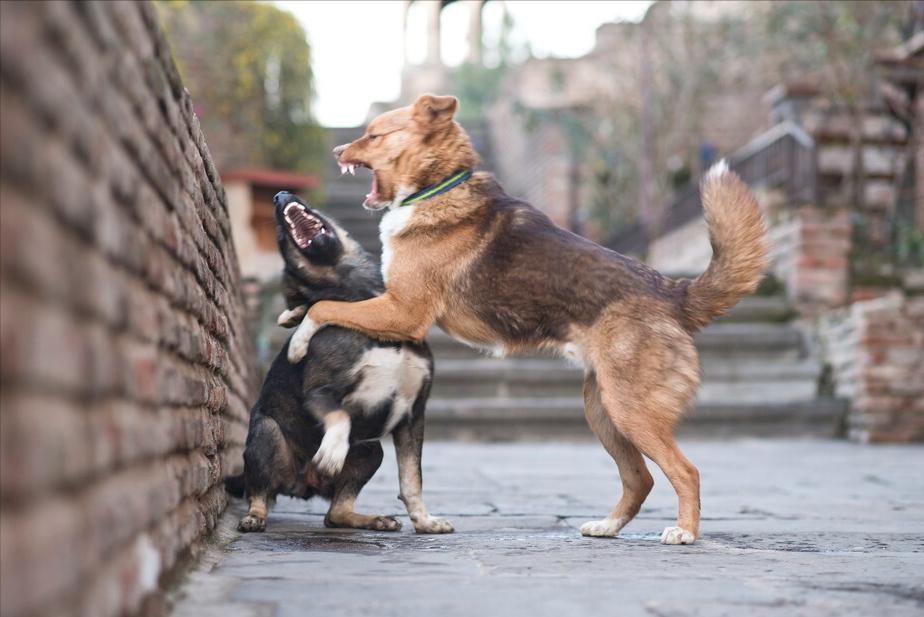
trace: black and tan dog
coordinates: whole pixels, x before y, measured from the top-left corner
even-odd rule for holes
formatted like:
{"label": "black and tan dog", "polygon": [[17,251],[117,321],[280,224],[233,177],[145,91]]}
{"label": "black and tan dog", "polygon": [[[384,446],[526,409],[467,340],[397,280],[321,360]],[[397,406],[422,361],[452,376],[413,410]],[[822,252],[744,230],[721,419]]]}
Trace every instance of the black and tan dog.
{"label": "black and tan dog", "polygon": [[[297,351],[305,358],[292,364],[286,356],[292,352],[292,339],[273,362],[251,414],[243,474],[225,479],[229,492],[249,499],[249,510],[238,526],[243,531],[263,531],[269,506],[278,494],[307,498],[317,495],[332,500],[325,522],[327,526],[396,531],[402,525],[392,517],[354,513],[355,497],[380,466],[384,454],[378,438],[392,433],[399,467],[400,494],[416,530],[422,533],[447,533],[454,530],[449,522],[429,515],[422,499],[421,457],[424,427],[424,410],[431,384],[433,365],[431,352],[424,343],[383,343],[352,330],[329,326],[317,332],[307,348]],[[380,273],[363,249],[333,220],[308,207],[299,197],[282,191],[274,198],[279,247],[285,261],[284,286],[289,310],[280,317],[281,325],[294,325],[310,306],[322,299],[352,301],[368,299],[383,291]]]}
{"label": "black and tan dog", "polygon": [[490,174],[471,171],[479,159],[467,135],[453,119],[458,104],[454,97],[423,95],[412,105],[378,115],[356,141],[333,150],[343,169],[365,166],[373,172],[372,188],[364,205],[373,210],[387,209],[380,226],[383,245],[382,266],[387,288],[381,296],[357,302],[323,301],[312,306],[300,327],[299,341],[320,323],[344,326],[381,339],[421,341],[434,322],[456,338],[499,354],[536,349],[551,349],[585,364],[585,414],[588,422],[618,466],[624,495],[607,518],[582,525],[583,535],[615,536],[638,512],[654,483],[642,455],[656,462],[679,495],[678,523],[664,530],[661,540],[667,544],[690,544],[700,535],[699,472],[678,449],[673,428],[695,398],[699,382],[699,362],[692,335],[757,287],[767,252],[762,216],[748,187],[722,164],[712,169],[702,183],[702,200],[714,252],[706,272],[694,280],[673,280],[629,257],[615,253],[554,225],[542,212],[506,194]]}

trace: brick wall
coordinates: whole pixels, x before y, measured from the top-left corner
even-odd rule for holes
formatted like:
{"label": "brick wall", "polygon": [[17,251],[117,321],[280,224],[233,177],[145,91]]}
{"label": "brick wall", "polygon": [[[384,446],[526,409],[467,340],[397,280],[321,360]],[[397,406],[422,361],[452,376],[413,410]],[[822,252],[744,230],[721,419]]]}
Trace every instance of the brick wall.
{"label": "brick wall", "polygon": [[803,315],[812,316],[827,308],[843,306],[848,300],[848,281],[849,255],[851,247],[851,224],[849,213],[842,209],[828,209],[807,206],[791,211],[791,218],[772,232],[778,240],[788,236],[784,241],[791,249],[788,256],[790,262],[787,276],[783,278],[789,296]]}
{"label": "brick wall", "polygon": [[150,3],[92,2],[74,3],[0,2],[0,282],[0,397],[0,612],[6,617],[42,615],[99,617],[163,611],[159,588],[186,557],[196,552],[227,501],[219,481],[240,459],[252,389],[251,353],[223,189]]}
{"label": "brick wall", "polygon": [[835,393],[852,401],[847,430],[852,439],[867,442],[899,442],[924,440],[924,289],[892,292],[879,298],[855,302],[849,308],[827,314],[822,322],[822,339],[827,345],[826,354],[831,364]]}

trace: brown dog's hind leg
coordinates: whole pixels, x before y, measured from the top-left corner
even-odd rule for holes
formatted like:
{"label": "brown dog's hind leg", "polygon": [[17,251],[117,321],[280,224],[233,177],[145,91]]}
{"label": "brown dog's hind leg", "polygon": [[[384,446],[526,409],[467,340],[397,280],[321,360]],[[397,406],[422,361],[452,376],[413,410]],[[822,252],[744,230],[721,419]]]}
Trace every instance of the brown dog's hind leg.
{"label": "brown dog's hind leg", "polygon": [[637,321],[634,325],[635,337],[608,336],[602,340],[608,344],[594,358],[599,393],[604,410],[616,429],[636,448],[660,467],[678,495],[679,509],[677,524],[664,530],[660,542],[667,544],[692,544],[699,534],[700,506],[700,473],[680,451],[673,434],[674,426],[692,402],[699,384],[699,364],[692,338],[676,322],[653,320],[640,327]]}
{"label": "brown dog's hind leg", "polygon": [[581,526],[581,533],[586,536],[616,536],[621,529],[635,517],[653,487],[654,481],[639,450],[618,431],[603,407],[595,375],[591,372],[585,377],[584,392],[585,416],[589,425],[618,466],[623,491],[619,502],[605,519],[588,522]]}
{"label": "brown dog's hind leg", "polygon": [[355,501],[361,489],[375,473],[381,464],[383,457],[382,445],[378,441],[355,444],[351,446],[342,470],[335,479],[334,493],[329,510],[324,521],[326,527],[366,529],[384,531],[398,531],[401,527],[400,522],[393,518],[382,515],[370,515],[357,513],[353,509]]}

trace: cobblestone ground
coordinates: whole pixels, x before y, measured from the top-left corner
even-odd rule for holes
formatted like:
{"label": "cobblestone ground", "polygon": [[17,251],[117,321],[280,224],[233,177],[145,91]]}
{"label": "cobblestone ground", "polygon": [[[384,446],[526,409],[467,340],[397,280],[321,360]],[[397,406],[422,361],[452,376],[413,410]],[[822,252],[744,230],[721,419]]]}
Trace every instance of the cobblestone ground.
{"label": "cobblestone ground", "polygon": [[661,546],[659,532],[674,519],[675,497],[663,475],[653,469],[657,486],[639,516],[615,539],[583,538],[577,530],[582,522],[604,516],[619,494],[615,465],[597,444],[532,443],[498,444],[428,443],[425,447],[425,492],[431,512],[451,519],[458,532],[445,536],[416,536],[398,501],[396,469],[388,443],[384,465],[359,500],[357,510],[400,515],[406,527],[398,533],[328,530],[321,523],[326,503],[281,500],[270,515],[267,533],[240,536],[233,528],[244,507],[239,503],[226,515],[218,539],[199,568],[190,575],[177,594],[175,617],[347,615],[505,616],[636,615],[673,616],[724,615],[921,616],[924,609],[924,446],[861,446],[841,442],[805,440],[688,441],[683,448],[701,470],[703,489],[703,538],[692,547]]}

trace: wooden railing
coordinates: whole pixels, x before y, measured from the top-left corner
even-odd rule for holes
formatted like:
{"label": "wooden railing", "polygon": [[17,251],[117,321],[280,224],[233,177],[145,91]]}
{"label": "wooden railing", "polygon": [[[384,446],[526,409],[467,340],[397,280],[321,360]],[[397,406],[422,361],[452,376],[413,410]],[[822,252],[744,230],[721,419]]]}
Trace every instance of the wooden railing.
{"label": "wooden railing", "polygon": [[[738,173],[751,188],[780,188],[784,190],[789,204],[813,203],[817,198],[817,181],[815,147],[814,141],[806,131],[792,122],[783,122],[757,137],[727,158],[730,169]],[[639,221],[617,231],[605,244],[610,248],[625,253],[644,255],[650,242],[659,236],[674,230],[702,215],[702,206],[698,182],[682,189],[666,210],[662,219],[655,229],[648,229]]]}

